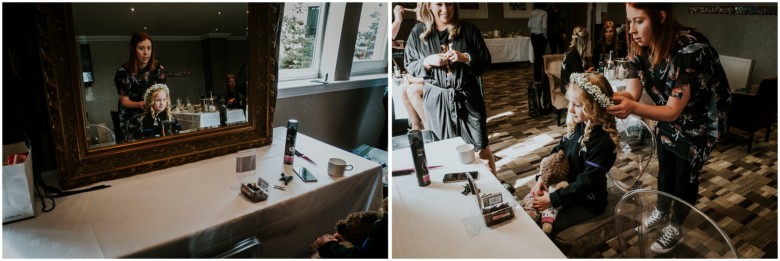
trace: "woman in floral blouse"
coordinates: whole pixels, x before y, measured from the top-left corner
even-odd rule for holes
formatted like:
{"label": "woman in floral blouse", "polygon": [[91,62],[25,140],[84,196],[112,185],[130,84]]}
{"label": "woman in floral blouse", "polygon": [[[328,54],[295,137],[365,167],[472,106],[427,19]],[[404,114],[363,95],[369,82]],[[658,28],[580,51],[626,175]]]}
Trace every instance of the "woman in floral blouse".
{"label": "woman in floral blouse", "polygon": [[[695,205],[698,197],[698,176],[710,153],[717,142],[725,117],[725,110],[731,99],[728,83],[717,52],[705,37],[692,28],[679,24],[674,18],[671,3],[626,3],[626,9],[628,29],[627,34],[629,66],[629,74],[626,92],[617,92],[613,97],[616,105],[609,108],[608,112],[622,119],[631,114],[658,121],[655,128],[658,144],[657,151],[659,163],[658,190],[669,193]],[[683,236],[679,226],[688,214],[687,208],[678,204],[670,208],[671,202],[659,200],[656,209],[644,223],[649,229],[664,228],[650,250],[656,253],[668,253],[679,243]],[[656,105],[646,105],[637,102],[642,94],[643,88]]]}
{"label": "woman in floral blouse", "polygon": [[119,126],[120,130],[115,130],[118,141],[128,141],[131,137],[133,132],[128,125],[131,118],[140,116],[144,110],[144,94],[149,87],[158,83],[165,84],[166,80],[164,67],[156,61],[152,47],[152,38],[145,32],[135,32],[131,37],[129,49],[129,60],[117,70],[114,81],[119,97],[118,105],[119,119]]}

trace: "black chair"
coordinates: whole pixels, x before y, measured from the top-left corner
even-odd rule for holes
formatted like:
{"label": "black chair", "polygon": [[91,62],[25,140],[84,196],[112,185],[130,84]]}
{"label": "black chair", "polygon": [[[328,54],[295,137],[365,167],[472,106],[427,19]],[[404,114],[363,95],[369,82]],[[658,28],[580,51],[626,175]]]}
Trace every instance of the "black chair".
{"label": "black chair", "polygon": [[778,81],[776,75],[762,80],[755,94],[749,94],[737,92],[732,92],[732,101],[727,112],[726,131],[733,127],[746,131],[748,136],[747,152],[751,153],[754,134],[759,129],[766,128],[765,142],[769,141],[772,123],[776,120]]}
{"label": "black chair", "polygon": [[124,134],[120,127],[119,120],[119,112],[116,110],[111,110],[110,112],[114,129],[115,139],[117,143],[123,142],[125,140],[124,138]]}

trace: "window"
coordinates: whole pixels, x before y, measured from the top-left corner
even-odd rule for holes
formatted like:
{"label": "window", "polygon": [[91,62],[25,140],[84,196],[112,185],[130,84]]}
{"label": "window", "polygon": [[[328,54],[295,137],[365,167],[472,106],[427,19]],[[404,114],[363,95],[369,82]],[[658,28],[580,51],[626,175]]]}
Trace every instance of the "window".
{"label": "window", "polygon": [[284,7],[280,45],[279,66],[281,78],[316,78],[318,73],[321,44],[323,30],[322,26],[324,18],[323,12],[324,4],[320,3],[286,3]]}
{"label": "window", "polygon": [[[301,80],[319,78],[324,78],[327,73],[334,73],[334,68],[350,69],[348,62],[345,67],[344,58],[352,57],[351,71],[347,71],[349,75],[376,73],[387,73],[387,32],[388,10],[386,3],[321,3],[289,2],[284,5],[282,28],[280,36],[279,73],[280,81]],[[341,38],[345,34],[353,34],[357,36],[355,40],[346,40]],[[335,76],[330,75],[330,81]],[[354,23],[358,23],[357,29]]]}
{"label": "window", "polygon": [[384,69],[386,72],[386,59],[387,55],[386,51],[387,43],[387,3],[363,3],[353,59],[352,74],[367,73],[381,73]]}

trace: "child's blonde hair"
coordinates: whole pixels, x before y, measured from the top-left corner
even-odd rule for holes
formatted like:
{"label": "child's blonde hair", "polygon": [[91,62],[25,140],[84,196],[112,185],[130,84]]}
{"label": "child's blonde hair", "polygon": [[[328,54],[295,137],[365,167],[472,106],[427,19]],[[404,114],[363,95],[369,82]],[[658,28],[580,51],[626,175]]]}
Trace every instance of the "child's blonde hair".
{"label": "child's blonde hair", "polygon": [[[614,116],[607,113],[605,109],[613,104],[609,98],[613,96],[613,91],[607,79],[602,74],[582,73],[574,73],[570,76],[571,80],[567,87],[567,97],[575,97],[581,100],[584,117],[583,121],[587,123],[580,146],[584,147],[589,138],[593,126],[600,124],[605,132],[607,132],[616,147],[619,146],[620,138],[616,128],[616,122]],[[569,138],[574,132],[576,124],[569,121],[566,134]]]}
{"label": "child's blonde hair", "polygon": [[152,115],[153,111],[152,105],[154,97],[157,93],[161,91],[165,92],[167,97],[165,110],[167,118],[166,120],[172,120],[173,118],[170,107],[171,107],[171,99],[169,89],[166,84],[154,84],[145,91],[144,98],[145,104],[144,106],[145,112],[141,118],[142,123],[144,118],[147,114]]}

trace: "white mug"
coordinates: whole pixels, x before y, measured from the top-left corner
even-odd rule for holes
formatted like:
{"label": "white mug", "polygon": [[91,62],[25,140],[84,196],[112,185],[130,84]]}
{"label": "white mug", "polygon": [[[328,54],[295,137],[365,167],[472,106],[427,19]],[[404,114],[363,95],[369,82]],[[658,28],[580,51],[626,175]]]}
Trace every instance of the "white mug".
{"label": "white mug", "polygon": [[475,160],[475,156],[474,145],[472,144],[462,144],[464,145],[459,145],[456,149],[458,153],[461,163],[465,164],[469,164],[473,162]]}
{"label": "white mug", "polygon": [[349,171],[353,169],[353,166],[346,163],[343,159],[337,158],[331,158],[329,159],[328,168],[328,175],[335,177],[340,177],[344,176],[344,171]]}

